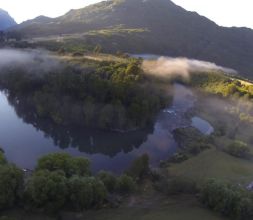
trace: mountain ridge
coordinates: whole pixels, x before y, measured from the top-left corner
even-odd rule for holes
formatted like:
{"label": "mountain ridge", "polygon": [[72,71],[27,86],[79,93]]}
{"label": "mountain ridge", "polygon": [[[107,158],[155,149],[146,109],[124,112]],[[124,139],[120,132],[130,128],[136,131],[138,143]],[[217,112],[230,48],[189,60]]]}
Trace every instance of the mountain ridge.
{"label": "mountain ridge", "polygon": [[0,8],[0,30],[4,30],[9,28],[17,24],[14,19],[10,16],[8,12]]}
{"label": "mountain ridge", "polygon": [[[152,53],[170,56],[182,56],[214,62],[220,65],[236,69],[246,75],[250,75],[253,71],[253,63],[251,58],[253,57],[253,30],[246,28],[238,28],[234,27],[230,28],[219,26],[214,22],[209,19],[194,12],[190,12],[168,0],[112,0],[93,4],[81,9],[71,10],[62,16],[44,21],[27,24],[24,23],[16,27],[28,37],[37,37],[55,35],[74,34],[78,33],[87,35],[83,39],[84,42],[100,43],[106,51],[113,52],[118,50],[131,53]],[[120,27],[124,29],[139,29],[148,30],[141,33],[122,34],[112,33],[110,37],[106,37],[100,34],[94,36],[89,35],[89,31],[106,30],[114,29]]]}

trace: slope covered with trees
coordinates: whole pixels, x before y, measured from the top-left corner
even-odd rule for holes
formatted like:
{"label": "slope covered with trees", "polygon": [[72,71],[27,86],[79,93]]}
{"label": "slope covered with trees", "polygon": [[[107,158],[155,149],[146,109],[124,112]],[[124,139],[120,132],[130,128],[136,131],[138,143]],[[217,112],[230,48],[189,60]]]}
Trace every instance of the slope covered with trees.
{"label": "slope covered with trees", "polygon": [[[0,83],[2,88],[6,89],[15,100],[24,100],[30,106],[30,110],[35,112],[36,116],[40,118],[47,118],[58,125],[67,126],[98,128],[107,130],[126,131],[145,127],[151,124],[154,118],[159,111],[168,104],[170,98],[165,95],[161,89],[151,85],[150,81],[143,73],[140,67],[141,63],[139,60],[130,58],[122,61],[92,61],[84,58],[79,65],[71,63],[62,63],[59,69],[49,71],[45,73],[40,69],[27,70],[26,65],[9,66],[3,69],[0,78]],[[41,57],[36,57],[30,64],[30,68],[40,65],[40,61]]]}
{"label": "slope covered with trees", "polygon": [[3,30],[4,30],[13,26],[17,24],[16,23],[14,19],[8,14],[9,13],[1,9],[0,10],[0,31]]}
{"label": "slope covered with trees", "polygon": [[253,69],[253,65],[251,59],[253,56],[253,42],[252,44],[253,32],[251,29],[243,28],[227,28],[218,26],[213,22],[193,12],[189,12],[178,6],[169,0],[111,0],[92,5],[79,10],[72,10],[63,16],[53,19],[41,17],[25,22],[16,28],[28,37],[37,37],[54,35],[64,38],[65,34],[68,34],[68,40],[72,37],[84,44],[101,44],[104,50],[108,52],[114,52],[119,50],[132,53],[153,53],[174,56],[184,56],[192,58],[214,62],[220,65],[236,69],[246,76],[250,76]]}

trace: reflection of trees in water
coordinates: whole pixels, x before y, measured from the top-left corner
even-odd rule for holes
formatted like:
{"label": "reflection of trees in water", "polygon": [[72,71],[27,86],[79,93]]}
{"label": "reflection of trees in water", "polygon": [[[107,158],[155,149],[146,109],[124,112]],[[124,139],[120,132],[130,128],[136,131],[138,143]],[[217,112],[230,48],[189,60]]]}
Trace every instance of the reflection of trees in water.
{"label": "reflection of trees in water", "polygon": [[31,100],[31,97],[27,96],[25,97],[8,95],[8,100],[10,104],[14,107],[16,113],[24,122],[32,125],[37,129],[45,133],[45,137],[52,138],[55,145],[61,147],[59,148],[65,149],[69,147],[78,148],[79,151],[91,154],[100,153],[113,157],[118,153],[122,151],[126,153],[131,151],[135,148],[139,147],[147,138],[148,133],[152,132],[152,130],[145,130],[126,133],[125,134],[112,132],[106,132],[93,129],[83,128],[75,128],[60,126],[57,125],[50,120],[41,118],[37,115]]}

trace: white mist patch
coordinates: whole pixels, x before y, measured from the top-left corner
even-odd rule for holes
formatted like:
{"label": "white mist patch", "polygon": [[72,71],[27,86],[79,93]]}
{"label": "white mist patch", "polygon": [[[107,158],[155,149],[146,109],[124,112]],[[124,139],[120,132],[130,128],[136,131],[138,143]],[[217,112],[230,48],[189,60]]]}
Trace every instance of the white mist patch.
{"label": "white mist patch", "polygon": [[220,71],[231,74],[235,74],[237,73],[235,70],[218,66],[216,64],[204,61],[197,60],[184,58],[175,58],[165,57],[161,57],[155,60],[144,60],[142,66],[143,69],[146,73],[159,76],[162,77],[168,77],[176,75],[180,75],[184,77],[188,78],[190,73],[193,72],[208,72],[213,70],[214,71]]}
{"label": "white mist patch", "polygon": [[2,70],[6,68],[10,69],[11,68],[20,68],[20,70],[25,70],[30,73],[43,73],[51,71],[59,68],[59,61],[55,59],[46,52],[47,51],[41,50],[29,50],[7,49],[0,49],[0,70]]}

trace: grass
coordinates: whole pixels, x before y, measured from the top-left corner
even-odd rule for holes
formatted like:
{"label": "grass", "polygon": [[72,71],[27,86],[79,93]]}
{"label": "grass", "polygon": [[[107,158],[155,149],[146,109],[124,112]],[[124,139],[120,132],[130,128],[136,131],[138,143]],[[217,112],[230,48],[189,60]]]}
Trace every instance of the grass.
{"label": "grass", "polygon": [[109,54],[99,53],[100,54],[93,53],[89,52],[91,53],[85,53],[81,56],[72,56],[72,54],[66,54],[62,56],[60,56],[57,54],[54,56],[55,58],[71,64],[78,65],[84,68],[93,69],[97,68],[98,63],[101,62],[115,62],[128,63],[129,61],[128,59],[124,58]]}
{"label": "grass", "polygon": [[[62,220],[87,220],[85,219],[94,220],[155,220],[204,220],[224,220],[225,218],[203,207],[199,203],[196,198],[190,195],[183,195],[179,196],[175,196],[165,199],[157,200],[153,198],[149,198],[150,203],[143,204],[138,200],[138,204],[128,205],[130,204],[125,204],[120,208],[86,211],[82,213],[64,213],[60,216]],[[14,220],[55,220],[60,218],[50,217],[37,214],[28,214],[23,211],[17,210],[13,210],[2,214],[3,216],[7,216]]]}
{"label": "grass", "polygon": [[[131,207],[121,208],[114,210],[102,210],[94,212],[95,211],[89,211],[82,215],[82,217],[75,219],[79,219],[106,220],[116,220],[120,219],[123,220],[155,220],[153,219],[160,220],[204,220],[202,219],[209,220],[219,220],[224,219],[217,215],[217,214],[199,206],[199,204],[195,199],[191,197],[183,196],[184,197],[171,198],[164,202],[164,204],[160,204],[160,206],[151,208],[147,207],[148,208],[135,208]],[[66,220],[73,219],[71,218],[66,218]]]}
{"label": "grass", "polygon": [[[64,213],[61,219],[64,220],[87,220],[85,219],[94,220],[155,220],[204,220],[224,220],[225,218],[201,206],[199,202],[194,197],[185,195],[183,196],[179,196],[172,198],[170,198],[158,204],[154,207],[124,207],[113,209],[105,209],[89,211],[86,211],[82,213]],[[23,212],[17,210],[3,214],[14,220],[55,220],[60,218],[51,217],[35,214],[30,214],[28,215]]]}
{"label": "grass", "polygon": [[90,31],[86,34],[88,35],[95,36],[100,35],[108,37],[110,37],[114,35],[120,35],[131,34],[147,32],[149,31],[146,29],[138,28],[140,29],[135,28],[137,29],[132,28],[134,29],[121,28],[115,27],[116,28],[106,29],[96,30]]}
{"label": "grass", "polygon": [[248,160],[233,157],[222,151],[214,149],[210,149],[205,151],[194,157],[180,164],[174,164],[167,168],[170,175],[176,176],[180,176],[190,178],[199,183],[204,181],[209,178],[215,178],[224,180],[228,180],[234,182],[243,184],[247,184],[253,181],[253,162]]}
{"label": "grass", "polygon": [[212,97],[198,95],[198,101],[196,104],[195,114],[200,117],[208,121],[215,129],[216,132],[220,126],[223,126],[225,130],[225,135],[220,136],[213,135],[215,145],[212,149],[204,151],[198,155],[187,160],[179,164],[171,164],[168,168],[169,175],[191,178],[199,184],[205,180],[210,178],[214,178],[231,181],[237,183],[245,184],[246,185],[253,181],[253,161],[251,160],[237,158],[221,151],[235,140],[239,140],[247,143],[251,150],[251,155],[253,152],[252,139],[250,142],[250,136],[252,138],[253,124],[249,122],[245,123],[240,121],[240,118],[235,114],[230,114],[227,109],[230,109],[234,104],[221,98],[210,96]]}
{"label": "grass", "polygon": [[[168,196],[161,194],[154,190],[151,181],[146,181],[142,186],[139,193],[133,195],[123,200],[124,201],[119,208],[106,208],[98,210],[92,210],[86,211],[79,213],[68,212],[64,212],[60,214],[62,220],[87,220],[85,219],[94,220],[143,220],[190,220],[222,220],[226,219],[217,214],[202,206],[198,201],[196,197],[192,195],[186,195]],[[36,214],[27,214],[23,211],[17,210],[12,210],[4,214],[16,220],[55,220],[60,218],[49,217]]]}

